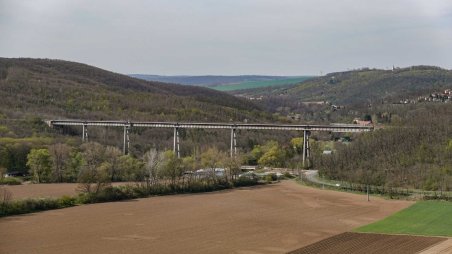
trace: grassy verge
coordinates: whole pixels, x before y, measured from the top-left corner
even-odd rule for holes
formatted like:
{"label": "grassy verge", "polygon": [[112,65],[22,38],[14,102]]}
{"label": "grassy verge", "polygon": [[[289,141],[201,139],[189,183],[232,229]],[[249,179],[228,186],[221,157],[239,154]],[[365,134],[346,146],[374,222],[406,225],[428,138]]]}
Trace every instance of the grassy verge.
{"label": "grassy verge", "polygon": [[420,235],[433,236],[445,236],[452,237],[452,203],[443,201],[420,201],[413,205],[380,221],[361,227],[355,230],[357,232],[379,233],[398,234]]}
{"label": "grassy verge", "polygon": [[[427,191],[415,189],[411,189],[400,187],[377,186],[373,185],[369,185],[369,194],[373,196],[380,196],[385,198],[394,199],[419,200],[437,200],[452,201],[452,191]],[[348,192],[358,194],[367,194],[367,186],[364,184],[337,181],[321,178],[321,182],[313,181],[307,178],[304,178],[302,184],[308,186],[325,189]]]}
{"label": "grassy verge", "polygon": [[[357,184],[345,184],[341,181],[339,186],[308,181],[305,177],[303,180],[296,179],[297,183],[302,185],[320,189],[330,190],[350,193],[362,195],[367,195],[367,189],[365,185]],[[404,191],[405,189],[401,191],[397,191],[396,188],[388,189],[384,190],[384,188],[375,186],[369,186],[369,195],[373,197],[379,197],[387,199],[398,199],[413,200],[410,197],[411,193]]]}

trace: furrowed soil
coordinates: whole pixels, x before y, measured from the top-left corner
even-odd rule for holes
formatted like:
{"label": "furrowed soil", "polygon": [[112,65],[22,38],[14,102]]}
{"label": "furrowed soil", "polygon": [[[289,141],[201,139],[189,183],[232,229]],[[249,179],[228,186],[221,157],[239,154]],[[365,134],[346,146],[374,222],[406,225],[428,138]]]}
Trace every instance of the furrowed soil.
{"label": "furrowed soil", "polygon": [[430,248],[426,249],[421,252],[418,253],[423,254],[448,254],[452,253],[452,238],[449,238],[449,239],[433,246]]}
{"label": "furrowed soil", "polygon": [[418,253],[446,240],[448,238],[436,237],[408,236],[409,235],[389,235],[365,233],[355,233],[347,232],[326,239],[302,248],[288,253],[291,254],[340,254],[344,253],[351,254],[371,253],[400,254],[407,254]]}
{"label": "furrowed soil", "polygon": [[414,203],[413,202],[388,200],[373,197],[370,203],[361,195],[303,187],[292,181],[285,181],[275,184],[208,193],[154,197],[122,202],[95,204],[18,216],[0,218],[0,253],[233,253],[285,253],[381,219]]}

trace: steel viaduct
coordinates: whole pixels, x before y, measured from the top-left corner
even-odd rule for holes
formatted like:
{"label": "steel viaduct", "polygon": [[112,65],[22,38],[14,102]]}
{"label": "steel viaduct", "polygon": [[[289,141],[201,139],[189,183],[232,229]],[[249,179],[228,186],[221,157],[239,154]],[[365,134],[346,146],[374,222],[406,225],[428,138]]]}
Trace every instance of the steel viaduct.
{"label": "steel viaduct", "polygon": [[84,142],[88,140],[88,127],[104,126],[113,127],[122,127],[124,131],[123,142],[123,153],[127,154],[130,147],[129,133],[131,128],[172,128],[174,131],[173,150],[180,158],[179,135],[179,129],[227,129],[231,131],[230,148],[230,157],[237,155],[237,139],[236,130],[264,130],[287,131],[303,131],[303,166],[306,160],[309,156],[309,137],[311,131],[346,132],[367,132],[373,130],[373,126],[363,126],[352,124],[311,125],[265,124],[231,123],[214,123],[170,122],[150,122],[128,121],[102,121],[80,120],[50,120],[46,123],[51,127],[60,126],[82,126],[82,139]]}

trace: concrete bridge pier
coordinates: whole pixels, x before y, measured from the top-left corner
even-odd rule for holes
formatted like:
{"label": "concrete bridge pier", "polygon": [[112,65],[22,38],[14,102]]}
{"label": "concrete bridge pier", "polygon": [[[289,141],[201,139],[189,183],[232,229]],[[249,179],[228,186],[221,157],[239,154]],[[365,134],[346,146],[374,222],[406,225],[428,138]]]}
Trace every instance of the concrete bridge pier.
{"label": "concrete bridge pier", "polygon": [[129,125],[125,125],[124,128],[123,145],[123,154],[126,155],[129,153],[130,147],[130,139],[129,134],[131,126]]}
{"label": "concrete bridge pier", "polygon": [[83,124],[82,137],[82,142],[87,142],[88,140],[88,128],[86,124]]}
{"label": "concrete bridge pier", "polygon": [[236,130],[235,128],[231,128],[231,136],[230,153],[230,157],[232,158],[237,155],[237,143]]}
{"label": "concrete bridge pier", "polygon": [[190,129],[216,129],[231,130],[231,146],[230,154],[232,158],[237,153],[236,130],[261,130],[284,131],[303,131],[304,140],[303,145],[303,166],[306,166],[306,161],[310,156],[310,146],[309,141],[310,131],[347,132],[366,132],[373,131],[374,126],[362,126],[354,124],[315,125],[263,124],[235,123],[237,124],[225,123],[215,123],[203,122],[199,123],[183,122],[156,122],[116,121],[74,120],[49,120],[45,122],[51,127],[56,128],[62,128],[66,126],[82,126],[83,130],[83,135],[82,139],[85,143],[88,139],[88,126],[93,127],[105,126],[106,127],[124,127],[124,145],[123,150],[124,154],[129,153],[130,144],[129,137],[129,131],[131,127],[152,128],[174,128],[174,139],[173,150],[180,159],[179,134],[179,128]]}
{"label": "concrete bridge pier", "polygon": [[302,165],[304,169],[306,165],[306,160],[309,159],[310,155],[310,150],[309,141],[310,131],[304,130],[303,133],[303,148],[302,161]]}
{"label": "concrete bridge pier", "polygon": [[177,156],[177,158],[180,158],[180,142],[179,131],[179,127],[175,126],[174,129],[174,134],[173,147],[173,151]]}

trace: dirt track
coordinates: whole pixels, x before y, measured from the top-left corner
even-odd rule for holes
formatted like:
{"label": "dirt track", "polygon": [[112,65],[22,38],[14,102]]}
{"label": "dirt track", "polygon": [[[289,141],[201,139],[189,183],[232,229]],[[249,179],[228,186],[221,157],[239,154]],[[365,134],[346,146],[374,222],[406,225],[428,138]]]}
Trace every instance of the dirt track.
{"label": "dirt track", "polygon": [[88,205],[21,216],[8,217],[0,219],[0,253],[251,253],[284,253],[380,219],[413,203],[405,201],[391,201],[375,198],[370,202],[366,202],[366,196],[302,187],[293,182],[286,181],[278,184],[211,193],[188,195],[165,196],[122,202]]}
{"label": "dirt track", "polygon": [[290,252],[289,254],[311,254],[315,253],[320,254],[340,254],[345,253],[350,254],[373,253],[398,254],[408,254],[417,253],[439,243],[443,242],[448,238],[434,237],[411,236],[403,235],[388,235],[364,233],[356,233],[346,232],[315,243],[295,251]]}

